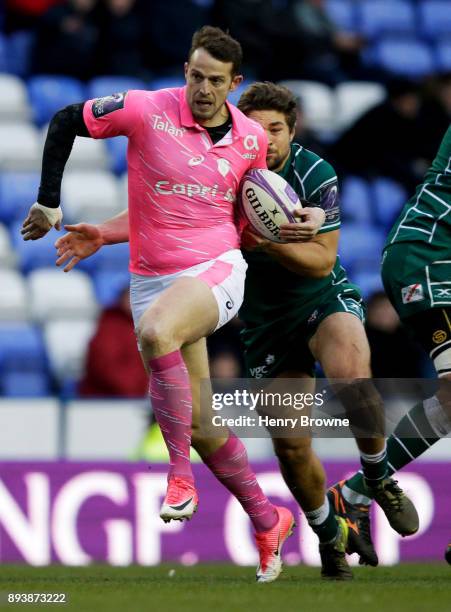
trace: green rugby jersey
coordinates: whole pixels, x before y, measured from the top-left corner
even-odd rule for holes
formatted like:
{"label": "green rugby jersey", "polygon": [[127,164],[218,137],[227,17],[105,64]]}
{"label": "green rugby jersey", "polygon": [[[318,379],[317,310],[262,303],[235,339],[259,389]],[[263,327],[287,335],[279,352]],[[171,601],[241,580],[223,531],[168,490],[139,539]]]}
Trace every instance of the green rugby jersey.
{"label": "green rugby jersey", "polygon": [[[244,301],[239,314],[247,325],[260,325],[268,322],[268,317],[275,318],[288,314],[295,314],[296,309],[314,302],[320,298],[326,288],[345,282],[346,275],[337,258],[333,270],[329,276],[319,279],[304,277],[289,270],[265,253],[244,251],[243,254],[249,266],[247,271]],[[278,173],[291,185],[301,199],[322,207],[326,214],[326,219],[320,233],[336,230],[340,228],[340,213],[338,203],[338,190],[336,173],[330,164],[314,153],[297,144],[292,144],[290,156],[282,170]]]}
{"label": "green rugby jersey", "polygon": [[417,187],[415,194],[406,204],[390,232],[385,244],[385,248],[395,243],[404,242],[422,242],[431,244],[435,247],[443,247],[451,252],[451,125],[445,134],[436,157],[426,174],[423,183]]}

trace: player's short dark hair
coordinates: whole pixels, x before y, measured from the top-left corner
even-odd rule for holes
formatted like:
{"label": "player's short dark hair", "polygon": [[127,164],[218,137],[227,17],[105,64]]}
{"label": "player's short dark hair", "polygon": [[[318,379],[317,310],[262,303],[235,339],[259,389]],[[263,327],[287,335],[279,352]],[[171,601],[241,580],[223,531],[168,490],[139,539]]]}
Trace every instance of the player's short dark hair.
{"label": "player's short dark hair", "polygon": [[271,110],[280,112],[284,115],[288,126],[291,132],[293,130],[296,122],[297,108],[297,100],[293,93],[286,87],[270,82],[266,81],[264,82],[256,82],[249,86],[242,94],[237,105],[240,110],[246,115],[253,111],[260,110]]}
{"label": "player's short dark hair", "polygon": [[243,53],[240,43],[228,34],[219,28],[211,26],[204,26],[194,33],[192,40],[191,48],[189,52],[188,59],[190,59],[193,54],[197,49],[202,48],[206,50],[212,57],[222,62],[232,63],[232,76],[238,74],[241,67]]}

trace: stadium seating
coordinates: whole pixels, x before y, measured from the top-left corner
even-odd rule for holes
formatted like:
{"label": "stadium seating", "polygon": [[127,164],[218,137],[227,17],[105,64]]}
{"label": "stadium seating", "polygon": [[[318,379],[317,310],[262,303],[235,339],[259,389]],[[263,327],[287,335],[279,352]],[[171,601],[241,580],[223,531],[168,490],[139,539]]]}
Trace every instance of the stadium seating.
{"label": "stadium seating", "polygon": [[0,171],[8,170],[25,171],[36,171],[41,167],[42,149],[38,132],[35,127],[27,123],[13,122],[15,123],[0,123]]}
{"label": "stadium seating", "polygon": [[50,395],[50,389],[48,375],[44,372],[26,372],[18,370],[7,372],[3,375],[1,383],[2,396],[13,398],[24,397],[44,397]]}
{"label": "stadium seating", "polygon": [[8,35],[6,47],[6,63],[8,72],[15,74],[22,77],[26,77],[30,71],[31,57],[34,40],[34,33],[27,31],[18,31]]}
{"label": "stadium seating", "polygon": [[448,0],[421,0],[419,7],[419,21],[421,25],[421,30],[422,34],[431,39],[436,39],[440,37],[450,37],[451,33],[451,8]]}
{"label": "stadium seating", "polygon": [[111,306],[117,299],[121,290],[129,286],[130,276],[128,271],[122,270],[117,271],[113,270],[104,269],[97,272],[94,276],[95,291],[98,302],[104,307]]}
{"label": "stadium seating", "polygon": [[98,309],[91,280],[87,274],[79,270],[72,270],[68,275],[59,270],[42,268],[31,272],[28,278],[28,287],[31,317],[37,322],[44,323],[49,320],[66,319],[79,319],[84,317],[89,320],[94,319]]}
{"label": "stadium seating", "polygon": [[287,87],[300,99],[307,124],[314,130],[323,131],[328,131],[334,127],[334,107],[335,103],[334,96],[330,88],[325,84],[310,81],[294,80],[280,82]]}
{"label": "stadium seating", "polygon": [[50,321],[45,325],[44,332],[44,336],[51,369],[58,381],[61,383],[66,380],[76,380],[80,379],[84,365],[86,352],[89,341],[93,334],[95,329],[95,322],[89,320],[70,320]]}
{"label": "stadium seating", "polygon": [[29,105],[27,89],[23,81],[18,77],[10,74],[0,73],[0,121],[10,120],[15,121],[28,120],[31,115],[31,110]]}
{"label": "stadium seating", "polygon": [[336,121],[337,126],[339,130],[344,130],[360,117],[364,113],[372,107],[378,104],[384,100],[386,93],[384,87],[378,83],[366,82],[347,82],[340,84],[336,87],[336,106],[338,114]]}
{"label": "stadium seating", "polygon": [[40,179],[40,174],[37,172],[0,172],[0,220],[8,224],[14,221],[23,220],[30,206],[36,201]]}
{"label": "stadium seating", "polygon": [[374,55],[377,65],[392,73],[412,78],[419,78],[424,76],[433,72],[435,67],[434,58],[431,50],[427,44],[418,41],[414,39],[397,39],[389,38],[380,41],[374,49]]}
{"label": "stadium seating", "polygon": [[352,277],[350,280],[357,285],[360,289],[362,293],[364,298],[367,299],[374,293],[379,291],[383,291],[383,286],[381,278],[380,270],[378,269],[374,271],[353,273]]}
{"label": "stadium seating", "polygon": [[0,32],[0,73],[6,72],[8,70],[7,59],[6,43],[6,39]]}
{"label": "stadium seating", "polygon": [[27,273],[32,270],[47,266],[52,267],[55,265],[56,255],[54,244],[59,235],[54,229],[42,238],[36,241],[24,241],[20,232],[21,222],[17,222],[12,225],[10,229],[11,240],[18,257],[18,264],[23,273]]}
{"label": "stadium seating", "polygon": [[50,121],[55,112],[70,104],[81,102],[85,100],[86,94],[82,85],[78,80],[70,77],[63,76],[39,75],[30,78],[28,83],[29,95],[34,111],[34,119],[38,125],[43,125]]}
{"label": "stadium seating", "polygon": [[150,89],[155,90],[169,88],[181,87],[185,85],[185,79],[181,76],[169,76],[167,77],[162,77],[155,79],[150,82]]}
{"label": "stadium seating", "polygon": [[237,105],[240,97],[241,95],[244,91],[251,83],[252,82],[246,80],[241,83],[237,89],[229,94],[228,99],[229,102],[235,105]]}
{"label": "stadium seating", "polygon": [[46,366],[46,353],[40,329],[29,324],[9,321],[0,323],[0,373],[13,370],[32,371],[40,371]]}
{"label": "stadium seating", "polygon": [[28,297],[26,284],[22,275],[16,271],[11,269],[0,269],[0,285],[1,289],[0,312],[0,321],[14,321],[27,320],[29,315],[28,308]]}
{"label": "stadium seating", "polygon": [[110,158],[110,167],[113,172],[118,175],[123,174],[127,169],[127,158],[126,160],[127,153],[128,139],[122,135],[114,138],[108,139],[105,141]]}
{"label": "stadium seating", "polygon": [[90,99],[107,96],[113,94],[135,89],[147,89],[146,83],[140,79],[126,76],[99,76],[90,81],[87,88],[87,98]]}
{"label": "stadium seating", "polygon": [[445,41],[437,44],[436,50],[437,62],[437,66],[440,71],[451,71],[451,41]]}
{"label": "stadium seating", "polygon": [[387,178],[379,178],[372,184],[372,189],[375,206],[375,220],[388,230],[392,225],[407,200],[408,196],[404,188],[394,181]]}
{"label": "stadium seating", "polygon": [[352,273],[355,267],[360,265],[376,267],[380,261],[383,246],[385,238],[385,231],[368,224],[360,223],[347,223],[342,226],[340,233],[340,240],[338,250],[342,264]]}
{"label": "stadium seating", "polygon": [[118,183],[111,173],[103,171],[89,172],[73,171],[65,175],[62,185],[62,200],[67,220],[73,222],[85,222],[96,223],[116,214],[121,210],[121,203],[119,197]]}
{"label": "stadium seating", "polygon": [[[9,233],[6,226],[0,223],[0,273],[2,268],[14,267],[17,257],[12,247],[10,238]],[[1,208],[1,202],[0,205]]]}
{"label": "stadium seating", "polygon": [[416,24],[414,7],[411,3],[405,0],[390,0],[389,5],[386,0],[364,0],[358,4],[360,15],[360,31],[368,38],[375,38],[383,34],[390,33],[414,33]]}
{"label": "stadium seating", "polygon": [[370,224],[372,220],[372,215],[370,193],[367,183],[364,179],[358,177],[348,176],[343,182],[341,189],[341,195],[340,200],[342,213],[346,223],[349,221]]}
{"label": "stadium seating", "polygon": [[[66,167],[67,172],[82,170],[105,170],[109,169],[110,161],[107,148],[104,140],[80,137],[75,139],[73,147],[68,161]],[[48,130],[45,129],[45,136]]]}
{"label": "stadium seating", "polygon": [[356,30],[356,18],[355,3],[351,0],[326,0],[325,6],[328,14],[335,24],[345,31],[351,32]]}

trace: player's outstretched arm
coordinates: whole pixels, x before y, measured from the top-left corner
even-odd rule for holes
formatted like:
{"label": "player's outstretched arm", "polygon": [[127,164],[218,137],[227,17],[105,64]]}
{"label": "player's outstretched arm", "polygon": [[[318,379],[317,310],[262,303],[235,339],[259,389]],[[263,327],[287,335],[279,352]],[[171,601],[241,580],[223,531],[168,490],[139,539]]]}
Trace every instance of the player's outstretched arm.
{"label": "player's outstretched arm", "polygon": [[127,242],[129,238],[128,214],[127,210],[114,217],[98,225],[94,225],[83,223],[72,225],[66,225],[65,229],[69,232],[56,241],[55,246],[57,250],[57,256],[56,265],[61,266],[65,263],[64,272],[68,272],[76,266],[81,260],[89,257],[99,250],[102,246],[112,244],[123,242]]}
{"label": "player's outstretched arm", "polygon": [[295,211],[294,215],[300,220],[296,223],[284,224],[280,226],[280,237],[287,242],[305,242],[313,239],[324,224],[326,217],[325,211],[319,207],[309,206]]}
{"label": "player's outstretched arm", "polygon": [[32,205],[24,222],[21,230],[24,240],[36,240],[43,237],[53,226],[57,231],[61,229],[62,215],[60,200],[61,184],[65,165],[68,159],[76,136],[90,136],[83,119],[83,103],[68,106],[56,113],[50,122],[44,147],[42,165],[41,179],[37,202]]}

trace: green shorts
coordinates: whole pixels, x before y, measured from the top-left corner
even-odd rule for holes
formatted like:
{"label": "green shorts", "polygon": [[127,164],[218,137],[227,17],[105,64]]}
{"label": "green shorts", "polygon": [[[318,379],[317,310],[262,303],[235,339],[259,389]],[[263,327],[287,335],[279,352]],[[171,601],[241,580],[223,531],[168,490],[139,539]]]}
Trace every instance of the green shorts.
{"label": "green shorts", "polygon": [[294,370],[314,376],[315,366],[315,360],[309,348],[308,343],[317,330],[322,321],[332,314],[339,312],[348,312],[356,316],[364,323],[366,309],[360,292],[356,286],[349,283],[342,283],[338,287],[334,286],[322,294],[321,299],[301,304],[294,309],[291,305],[284,316],[273,319],[266,324],[255,327],[246,327],[241,334],[245,349],[244,356],[247,376],[253,378],[273,378],[285,371]]}
{"label": "green shorts", "polygon": [[435,247],[429,244],[421,242],[401,242],[390,245],[384,252],[382,263],[382,279],[386,293],[403,322],[411,316],[430,309],[451,307],[451,244],[447,249]]}

